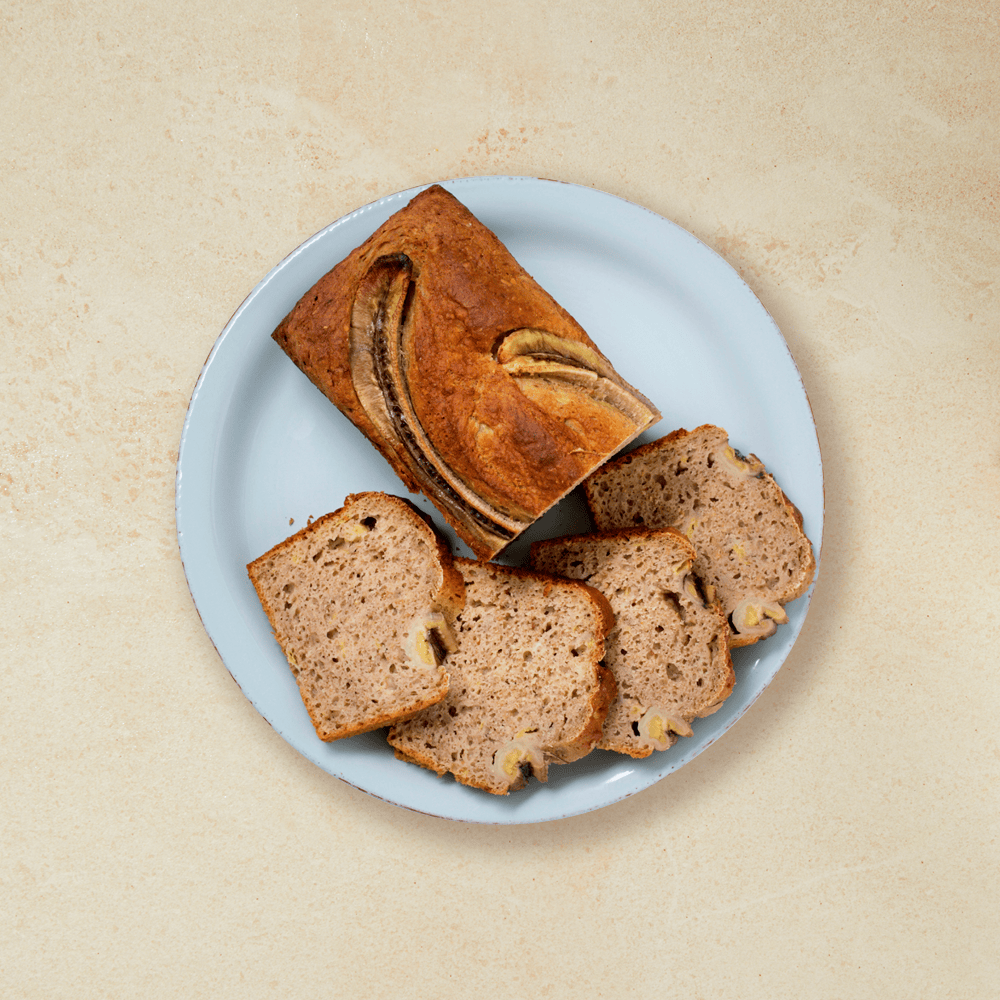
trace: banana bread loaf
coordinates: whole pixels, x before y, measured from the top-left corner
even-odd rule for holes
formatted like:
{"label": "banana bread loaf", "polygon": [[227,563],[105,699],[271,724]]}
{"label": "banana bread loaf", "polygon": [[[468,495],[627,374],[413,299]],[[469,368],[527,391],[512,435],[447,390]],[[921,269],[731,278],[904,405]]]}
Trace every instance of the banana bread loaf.
{"label": "banana bread loaf", "polygon": [[654,406],[621,378],[577,322],[523,270],[499,239],[448,192],[436,185],[421,192],[324,277],[299,302],[273,333],[274,339],[301,370],[371,440],[411,491],[423,491],[479,558],[491,558],[595,468],[660,418]]}

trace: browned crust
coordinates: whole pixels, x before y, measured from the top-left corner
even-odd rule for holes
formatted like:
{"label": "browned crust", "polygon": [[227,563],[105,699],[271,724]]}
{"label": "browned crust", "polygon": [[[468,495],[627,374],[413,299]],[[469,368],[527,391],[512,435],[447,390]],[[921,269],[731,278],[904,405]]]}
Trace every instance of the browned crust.
{"label": "browned crust", "polygon": [[421,711],[441,701],[447,694],[449,687],[449,676],[444,673],[444,683],[423,702],[405,714],[391,713],[384,713],[365,724],[331,730],[324,727],[314,714],[308,703],[304,702],[305,706],[319,738],[326,743],[384,728],[397,722],[405,722]]}
{"label": "browned crust", "polygon": [[[594,414],[577,416],[586,425],[581,432],[530,400],[494,357],[495,347],[507,333],[520,328],[539,328],[600,352],[577,322],[523,270],[499,239],[443,188],[436,185],[423,191],[315,284],[276,329],[272,337],[304,373],[372,441],[412,492],[420,489],[402,456],[402,445],[385,439],[367,416],[353,386],[349,353],[351,311],[360,283],[377,258],[403,252],[411,259],[416,290],[409,308],[413,326],[412,355],[406,359],[413,405],[421,425],[447,465],[477,494],[501,510],[523,512],[535,519],[576,485],[602,460],[628,443],[636,434],[622,435],[616,422]],[[434,496],[427,494],[479,557],[489,557],[498,551],[453,520]]]}
{"label": "browned crust", "polygon": [[[435,601],[434,610],[439,610],[452,623],[465,605],[465,584],[460,572],[455,568],[451,548],[437,532],[428,516],[407,499],[384,493],[371,491],[348,495],[340,508],[316,519],[251,562],[247,567],[248,575],[260,602],[272,625],[272,632],[287,660],[291,662],[288,637],[281,635],[274,627],[271,606],[259,581],[259,566],[294,542],[317,532],[330,521],[340,519],[349,508],[374,497],[404,513],[416,514],[420,522],[413,525],[414,531],[423,531],[426,539],[434,545],[443,574],[443,580]],[[440,686],[422,702],[403,713],[386,713],[369,719],[367,723],[330,730],[314,712],[307,699],[303,696],[303,702],[319,738],[327,742],[380,729],[394,722],[406,721],[421,711],[440,701],[447,695],[450,678],[445,672]]]}
{"label": "browned crust", "polygon": [[[679,428],[661,437],[638,446],[622,454],[617,455],[601,466],[601,471],[620,468],[629,464],[636,458],[661,450],[662,448],[697,432],[717,429],[715,425],[705,424],[690,432],[683,428]],[[594,512],[592,502],[592,485],[589,479],[582,484],[585,498],[592,516]]]}
{"label": "browned crust", "polygon": [[[394,744],[390,744],[393,749],[395,757],[399,760],[423,767],[434,772],[439,776],[448,773],[448,769],[429,756],[425,756],[414,750],[406,752]],[[491,791],[491,789],[481,785],[472,785],[472,787],[480,787],[484,790]],[[472,784],[470,781],[465,783]]]}
{"label": "browned crust", "polygon": [[[716,693],[714,703],[700,713],[700,717],[705,717],[714,713],[731,694],[735,685],[735,674],[734,665],[730,653],[731,646],[728,641],[724,644],[722,652],[725,658],[727,669],[725,678]],[[725,624],[726,630],[725,634],[731,635],[727,618],[718,602],[713,604]]]}
{"label": "browned crust", "polygon": [[612,607],[610,603],[602,592],[586,583],[581,581],[574,581],[585,587],[600,609],[602,615],[603,625],[603,631],[605,638],[614,626],[616,617]]}
{"label": "browned crust", "polygon": [[[267,606],[257,581],[258,565],[289,546],[295,541],[315,533],[328,522],[341,517],[350,506],[363,502],[370,497],[376,497],[392,506],[396,506],[402,513],[415,514],[420,520],[425,539],[433,545],[442,569],[444,578],[438,597],[441,612],[452,622],[465,605],[465,586],[463,577],[454,564],[453,554],[447,540],[442,537],[427,514],[406,498],[376,491],[366,491],[347,496],[341,507],[314,520],[297,532],[278,543],[247,566],[248,573],[263,607]],[[414,525],[415,529],[420,530],[420,526]]]}
{"label": "browned crust", "polygon": [[422,754],[416,749],[410,748],[405,752],[392,743],[393,748],[395,757],[402,761],[420,766],[432,771],[440,777],[449,773],[453,774],[456,781],[469,787],[476,788],[494,795],[505,795],[512,791],[517,791],[525,786],[526,780],[522,774],[508,786],[500,787],[478,780],[472,775],[462,775],[456,774],[431,756]]}
{"label": "browned crust", "polygon": [[[619,753],[630,757],[634,759],[643,759],[652,755],[655,751],[652,746],[621,742],[615,742],[609,741],[601,748],[612,752]],[[671,734],[671,740],[669,745],[673,746],[677,738],[675,734]]]}
{"label": "browned crust", "polygon": [[577,738],[569,744],[566,751],[560,750],[560,760],[567,762],[579,759],[587,754],[599,743],[602,737],[604,721],[617,695],[617,681],[612,671],[601,662],[595,664],[599,685],[591,699],[591,714],[589,723]]}
{"label": "browned crust", "polygon": [[[636,525],[624,528],[601,531],[597,530],[539,540],[532,543],[529,550],[529,562],[533,561],[535,553],[549,546],[570,543],[576,539],[616,540],[625,537],[647,537],[665,534],[671,535],[677,543],[682,544],[689,559],[695,558],[696,552],[689,539],[682,533],[672,526],[653,528],[646,525]],[[606,601],[603,594],[588,585],[588,589],[594,590]],[[613,621],[614,614],[613,609],[611,613]]]}

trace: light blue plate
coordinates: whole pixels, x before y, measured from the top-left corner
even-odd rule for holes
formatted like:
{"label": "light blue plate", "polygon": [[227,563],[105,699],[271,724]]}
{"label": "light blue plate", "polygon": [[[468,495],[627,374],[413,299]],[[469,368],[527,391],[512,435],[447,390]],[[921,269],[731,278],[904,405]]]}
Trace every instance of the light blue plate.
{"label": "light blue plate", "polygon": [[[369,204],[323,229],[273,269],[243,303],[218,338],[192,396],[181,440],[176,481],[176,513],[181,556],[199,614],[223,661],[252,704],[289,744],[324,770],[386,801],[437,816],[472,822],[507,824],[538,822],[585,813],[641,791],[694,758],[738,720],[780,669],[802,627],[812,591],[787,607],[790,622],[768,641],[734,651],[737,687],[718,713],[693,723],[694,735],[642,761],[598,750],[574,764],[550,768],[550,779],[501,799],[396,760],[380,732],[327,744],[317,739],[290,672],[246,574],[246,564],[314,518],[340,507],[348,493],[366,490],[407,493],[375,448],[294,368],[269,335],[309,287],[421,190],[416,187]],[[776,324],[731,266],[692,235],[654,213],[605,193],[564,183],[519,177],[476,177],[442,183],[499,236],[526,270],[578,320],[621,373],[662,410],[663,420],[640,440],[650,440],[677,428],[712,423],[728,429],[733,446],[760,457],[804,515],[804,528],[819,552],[823,526],[823,477],[815,425],[800,377]],[[508,550],[507,561],[520,562],[531,539],[588,529],[587,513],[576,496],[569,497]],[[415,497],[462,554],[468,554],[427,500]]]}

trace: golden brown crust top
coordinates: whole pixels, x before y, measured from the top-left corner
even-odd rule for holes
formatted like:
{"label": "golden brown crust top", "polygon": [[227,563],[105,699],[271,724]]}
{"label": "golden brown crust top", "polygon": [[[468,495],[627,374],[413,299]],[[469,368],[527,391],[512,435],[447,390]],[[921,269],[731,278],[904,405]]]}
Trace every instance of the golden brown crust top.
{"label": "golden brown crust top", "polygon": [[[371,439],[411,490],[423,489],[479,555],[493,555],[502,545],[483,543],[467,525],[457,524],[408,457],[403,434],[373,412],[384,394],[373,385],[380,366],[391,368],[405,401],[398,409],[418,439],[417,443],[466,490],[502,514],[531,523],[588,473],[660,416],[650,403],[623,382],[577,322],[523,270],[499,239],[448,192],[436,185],[424,190],[324,277],[299,302],[274,332],[274,339],[311,380]],[[367,345],[352,344],[368,304],[392,333],[391,351],[399,353],[399,363],[372,357]],[[507,343],[512,333],[541,331],[541,336],[517,337],[513,348]],[[363,377],[360,392],[358,370],[369,364],[374,375]]]}

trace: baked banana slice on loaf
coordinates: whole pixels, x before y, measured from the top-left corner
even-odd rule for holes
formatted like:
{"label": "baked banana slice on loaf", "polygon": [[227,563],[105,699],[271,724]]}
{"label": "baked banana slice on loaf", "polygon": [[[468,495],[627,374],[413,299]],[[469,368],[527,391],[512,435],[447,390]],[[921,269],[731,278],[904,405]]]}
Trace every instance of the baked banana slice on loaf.
{"label": "baked banana slice on loaf", "polygon": [[499,239],[443,188],[434,185],[420,193],[323,278],[297,304],[272,336],[305,375],[370,438],[410,490],[424,492],[479,558],[491,558],[592,471],[659,418],[657,408],[622,379],[581,327],[521,268]]}
{"label": "baked banana slice on loaf", "polygon": [[681,429],[613,460],[592,475],[583,487],[597,529],[607,530],[638,525],[676,528],[693,543],[696,553],[693,572],[717,595],[733,627],[731,647],[751,644],[774,633],[777,624],[788,621],[783,606],[806,592],[815,575],[815,560],[811,544],[802,529],[802,517],[755,455],[743,456],[730,447],[725,429],[706,424],[691,432]]}
{"label": "baked banana slice on loaf", "polygon": [[545,782],[549,763],[575,761],[589,752],[601,737],[602,725],[616,690],[613,676],[602,664],[606,633],[614,621],[606,600],[590,587],[509,567],[457,558],[456,564],[465,579],[467,602],[456,621],[457,648],[447,659],[452,684],[446,699],[390,729],[388,739],[398,757],[443,774],[451,772],[459,782],[500,795],[522,788],[529,773]]}
{"label": "baked banana slice on loaf", "polygon": [[728,646],[729,628],[719,604],[707,601],[692,571],[694,547],[674,529],[636,529],[562,537],[533,543],[530,562],[535,569],[586,582],[604,593],[615,615],[615,625],[607,637],[605,663],[615,675],[618,693],[606,720],[600,747],[639,758],[670,747],[679,735],[691,736],[691,720],[716,712],[733,688],[734,674]]}
{"label": "baked banana slice on loaf", "polygon": [[452,562],[451,551],[420,512],[407,500],[379,493],[349,495],[342,509],[321,517],[248,565],[249,575],[298,684],[300,693],[320,739],[329,741],[379,728],[411,715],[446,696],[449,678],[444,659],[454,647],[453,623],[464,602],[464,583]]}

